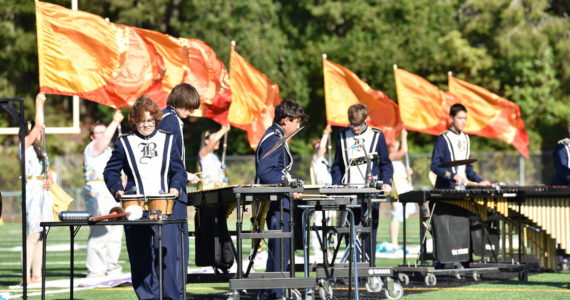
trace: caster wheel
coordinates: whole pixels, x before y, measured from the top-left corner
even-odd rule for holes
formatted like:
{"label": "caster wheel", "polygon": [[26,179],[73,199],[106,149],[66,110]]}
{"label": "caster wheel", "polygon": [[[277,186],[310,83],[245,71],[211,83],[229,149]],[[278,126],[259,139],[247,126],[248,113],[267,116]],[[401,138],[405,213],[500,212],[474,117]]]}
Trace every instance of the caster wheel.
{"label": "caster wheel", "polygon": [[520,283],[527,283],[528,281],[528,271],[526,270],[522,271],[521,270],[518,274],[518,279]]}
{"label": "caster wheel", "polygon": [[424,279],[424,283],[425,281],[426,286],[435,286],[437,282],[436,276],[434,274],[430,273],[426,274],[426,275]]}
{"label": "caster wheel", "polygon": [[383,285],[382,281],[380,277],[368,277],[365,286],[367,291],[373,293],[374,293],[378,292],[382,290]]}
{"label": "caster wheel", "polygon": [[477,273],[479,272],[473,272],[472,275],[474,281],[480,281],[481,279],[480,274]]}
{"label": "caster wheel", "polygon": [[385,290],[385,294],[386,298],[391,299],[399,299],[404,295],[404,291],[403,287],[399,284],[394,282],[393,285],[393,287],[391,291],[387,289]]}
{"label": "caster wheel", "polygon": [[409,285],[409,282],[410,280],[408,275],[404,273],[398,273],[398,279],[402,285]]}
{"label": "caster wheel", "polygon": [[292,289],[290,290],[291,292],[291,299],[294,300],[303,300],[303,299],[302,295],[300,291],[296,289]]}
{"label": "caster wheel", "polygon": [[319,280],[319,287],[320,287],[318,291],[320,299],[323,300],[328,300],[333,299],[333,292],[332,287],[329,281],[323,280]]}

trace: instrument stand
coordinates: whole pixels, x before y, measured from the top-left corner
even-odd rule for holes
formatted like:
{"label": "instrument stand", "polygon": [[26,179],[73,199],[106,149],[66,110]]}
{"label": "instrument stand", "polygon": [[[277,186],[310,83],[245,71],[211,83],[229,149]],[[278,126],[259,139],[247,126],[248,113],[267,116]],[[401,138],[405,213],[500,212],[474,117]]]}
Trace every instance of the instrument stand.
{"label": "instrument stand", "polygon": [[[462,201],[472,207],[478,208],[474,200],[486,197],[492,197],[497,195],[487,193],[483,195],[478,195],[465,190],[443,189],[429,191],[414,191],[399,195],[403,206],[403,214],[405,215],[406,203],[415,202],[420,205],[419,223],[420,229],[420,248],[416,262],[412,265],[407,263],[406,252],[407,243],[406,238],[407,234],[406,219],[403,220],[403,264],[395,268],[399,281],[405,285],[409,284],[409,274],[418,274],[424,277],[425,286],[435,286],[437,282],[436,275],[451,275],[460,280],[469,274],[475,282],[481,280],[481,273],[518,272],[520,282],[528,279],[528,265],[522,262],[523,239],[520,228],[520,218],[518,218],[519,248],[518,262],[500,263],[497,255],[498,249],[492,251],[491,257],[485,257],[485,246],[483,246],[483,252],[480,256],[483,263],[470,262],[469,269],[459,265],[452,269],[440,269],[433,265],[427,263],[427,260],[436,260],[435,247],[432,255],[427,253],[427,237],[428,233],[435,237],[433,218],[440,200],[451,201]],[[478,211],[474,216],[482,225],[482,231],[481,242],[485,245],[490,244],[489,233],[484,222],[481,217],[482,212]],[[521,195],[513,195],[511,201],[518,202],[520,211]],[[430,209],[424,211],[422,205],[430,200]],[[508,219],[503,217],[501,221],[505,223]],[[503,242],[505,237],[503,232]],[[488,262],[490,258],[493,262]]]}
{"label": "instrument stand", "polygon": [[[318,291],[321,299],[332,299],[332,285],[340,278],[348,278],[348,299],[359,299],[359,287],[361,278],[365,278],[367,292],[379,292],[383,290],[387,297],[396,299],[403,296],[403,288],[391,278],[393,274],[392,268],[374,267],[374,261],[367,255],[363,245],[365,240],[363,236],[370,235],[372,231],[370,219],[366,212],[367,208],[371,208],[373,194],[378,194],[379,190],[375,188],[342,186],[344,187],[320,187],[317,192],[310,193],[323,196],[303,199],[304,204],[297,207],[304,209],[302,220],[304,251],[304,272],[307,279],[310,271],[315,270],[318,283],[320,287]],[[345,226],[339,228],[329,225],[324,220],[321,226],[310,226],[310,216],[316,211],[337,211],[341,216],[346,214]],[[309,234],[311,229],[316,230],[323,257],[322,264],[311,265],[309,258],[310,254]],[[332,253],[332,260],[329,259],[328,247],[326,238],[329,232],[334,232],[340,235]],[[349,242],[342,258],[348,258],[340,263],[334,263],[343,241],[343,237],[348,235]],[[361,225],[355,225],[355,210],[360,210],[362,218]],[[305,294],[314,294],[313,289],[307,289]],[[353,283],[355,295],[351,296],[352,288]],[[360,255],[356,255],[356,250],[360,248]],[[312,189],[305,187],[305,191]],[[318,235],[319,230],[322,234]]]}

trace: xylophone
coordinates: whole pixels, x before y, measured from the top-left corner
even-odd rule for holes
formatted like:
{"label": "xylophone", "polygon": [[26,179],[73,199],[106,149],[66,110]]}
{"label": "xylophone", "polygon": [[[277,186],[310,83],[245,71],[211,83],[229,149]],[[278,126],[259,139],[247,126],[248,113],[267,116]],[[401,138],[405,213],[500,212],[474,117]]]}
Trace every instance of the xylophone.
{"label": "xylophone", "polygon": [[506,218],[509,226],[516,229],[519,218],[522,223],[521,233],[524,237],[523,241],[537,258],[541,267],[555,270],[557,266],[557,244],[566,254],[570,254],[570,189],[566,186],[493,186],[489,187],[473,186],[468,186],[464,189],[436,189],[418,192],[412,192],[400,196],[401,201],[409,201],[420,202],[424,201],[449,203],[466,209],[478,215],[483,220],[487,220],[489,212],[495,212]]}

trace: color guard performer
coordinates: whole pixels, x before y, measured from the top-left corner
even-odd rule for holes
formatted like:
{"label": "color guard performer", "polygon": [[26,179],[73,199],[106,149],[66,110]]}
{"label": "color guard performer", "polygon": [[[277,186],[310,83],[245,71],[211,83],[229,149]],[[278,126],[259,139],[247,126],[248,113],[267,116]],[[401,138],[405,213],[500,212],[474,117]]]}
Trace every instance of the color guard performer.
{"label": "color guard performer", "polygon": [[[128,119],[131,127],[134,131],[123,135],[116,141],[114,149],[105,169],[104,176],[105,182],[110,192],[117,200],[128,191],[134,194],[155,195],[166,193],[173,195],[178,198],[175,202],[173,210],[174,217],[186,214],[186,205],[179,196],[184,195],[187,178],[179,149],[175,144],[175,135],[157,128],[162,116],[160,109],[152,100],[143,95],[137,101],[129,113]],[[150,226],[131,226],[125,225],[127,247],[130,262],[133,287],[139,299],[158,299],[159,295],[157,246],[158,242]],[[178,235],[168,234],[165,229],[162,236],[163,254],[163,290],[165,299],[183,299],[185,285],[181,278],[181,258],[179,253],[182,246]],[[126,187],[121,183],[121,170],[127,175]],[[143,218],[148,218],[148,212],[144,212]]]}
{"label": "color guard performer", "polygon": [[[336,139],[336,148],[334,161],[331,171],[334,185],[347,184],[365,184],[368,180],[366,172],[367,168],[365,153],[372,157],[372,169],[370,175],[374,178],[383,182],[382,188],[386,194],[390,193],[392,189],[391,184],[391,179],[393,175],[393,167],[389,157],[385,138],[383,133],[380,129],[367,126],[365,122],[368,116],[368,109],[366,105],[360,104],[354,104],[348,108],[348,116],[350,127],[341,131]],[[379,222],[379,203],[372,204],[372,248],[375,248],[377,231]],[[371,249],[369,237],[365,239],[366,247],[366,252],[373,263],[374,261],[375,249]],[[355,222],[359,225],[361,217],[359,210],[355,210]]]}
{"label": "color guard performer", "polygon": [[[566,137],[566,138],[559,141],[554,151],[553,156],[554,164],[556,173],[551,183],[553,185],[570,185],[570,137]],[[570,121],[567,127],[570,134]]]}
{"label": "color guard performer", "polygon": [[[116,202],[113,196],[109,192],[103,180],[103,172],[108,160],[111,156],[112,150],[109,145],[114,134],[123,119],[121,111],[117,110],[114,115],[111,123],[107,126],[102,123],[97,123],[92,126],[90,132],[90,137],[91,141],[86,147],[84,151],[84,178],[86,182],[82,192],[86,205],[87,209],[92,216],[97,216],[109,214],[110,209],[116,206]],[[118,262],[122,244],[123,229],[118,226],[89,226],[90,230],[88,239],[86,265],[88,272],[87,277],[99,277],[121,273],[121,267]]]}
{"label": "color guard performer", "polygon": [[[258,145],[256,152],[256,184],[278,184],[283,182],[285,178],[290,178],[290,173],[293,163],[293,159],[287,142],[278,148],[266,157],[265,154],[284,137],[289,135],[299,129],[301,122],[306,121],[308,117],[301,106],[293,100],[285,99],[275,108],[274,124],[267,129]],[[269,239],[268,248],[269,248],[266,269],[267,272],[282,272],[288,269],[290,258],[290,239]],[[292,206],[289,198],[285,197],[278,201],[271,201],[267,215],[266,223],[269,230],[276,230],[281,229],[280,222],[281,218],[285,219],[283,231],[290,232],[289,222],[288,222]],[[276,299],[283,297],[283,289],[274,289],[260,291],[259,299]],[[280,264],[280,258],[284,258],[286,269],[282,270]],[[283,216],[281,216],[280,209],[281,204],[284,208]],[[284,253],[281,253],[281,243],[284,242]]]}

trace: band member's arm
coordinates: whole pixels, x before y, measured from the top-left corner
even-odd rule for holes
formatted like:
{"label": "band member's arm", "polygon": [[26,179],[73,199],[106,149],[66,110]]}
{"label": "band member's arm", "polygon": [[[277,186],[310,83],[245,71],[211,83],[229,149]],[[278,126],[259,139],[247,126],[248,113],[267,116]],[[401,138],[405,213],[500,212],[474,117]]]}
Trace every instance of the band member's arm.
{"label": "band member's arm", "polygon": [[385,185],[391,185],[391,180],[393,176],[393,166],[388,154],[385,138],[383,133],[380,133],[378,137],[378,142],[376,147],[376,151],[379,156],[379,164],[381,179]]}
{"label": "band member's arm", "polygon": [[177,197],[184,191],[185,191],[185,187],[187,182],[187,174],[185,170],[182,162],[181,155],[177,147],[172,147],[171,152],[171,157],[169,174],[170,182],[170,188],[169,192]]}
{"label": "band member's arm", "polygon": [[569,162],[568,151],[564,143],[559,143],[557,146],[553,156],[555,168],[556,168],[556,175],[560,177],[555,178],[555,184],[560,184],[566,182],[570,182],[570,173]]}
{"label": "band member's arm", "polygon": [[439,165],[443,163],[448,161],[445,160],[445,153],[447,145],[445,141],[443,136],[441,135],[437,137],[432,155],[431,165],[430,166],[431,171],[435,173],[438,176],[454,182],[455,180],[453,179],[456,174],[454,174],[452,168],[440,168]]}
{"label": "band member's arm", "polygon": [[215,150],[216,142],[218,142],[230,129],[230,125],[222,125],[222,127],[217,131],[209,136],[209,141],[210,141],[207,145],[205,144],[200,150],[199,155],[203,158],[211,152]]}
{"label": "band member's arm", "polygon": [[94,140],[93,149],[93,154],[96,156],[100,155],[103,151],[109,144],[114,134],[120,123],[124,118],[124,117],[120,110],[118,110],[114,113],[112,122],[107,126],[105,131],[103,135],[98,138]]}
{"label": "band member's arm", "polygon": [[121,144],[120,139],[117,139],[110,159],[108,160],[107,164],[103,173],[105,183],[107,187],[111,194],[117,199],[124,193],[124,189],[121,177],[121,172],[123,169],[126,158],[126,154]]}
{"label": "band member's arm", "polygon": [[182,138],[183,133],[180,127],[180,125],[175,115],[166,115],[160,122],[158,128],[172,134],[174,138],[174,145],[179,148],[179,153],[185,149],[181,149],[182,145],[183,145],[182,141],[183,137]]}
{"label": "band member's arm", "polygon": [[331,167],[331,171],[332,181],[333,185],[338,185],[342,184],[342,177],[344,176],[345,170],[345,164],[344,166],[342,155],[344,155],[344,151],[341,146],[341,142],[340,139],[341,133],[337,134],[335,150],[335,155],[333,163]]}
{"label": "band member's arm", "polygon": [[279,139],[276,135],[271,135],[273,136],[268,137],[265,141],[258,146],[258,154],[259,160],[256,171],[257,175],[263,184],[272,184],[281,183],[283,179],[283,171],[285,167],[283,159],[283,152],[284,150],[282,146],[271,153],[267,157],[263,158],[268,151],[277,143]]}
{"label": "band member's arm", "polygon": [[44,104],[46,100],[45,94],[39,93],[36,98],[36,102],[35,104],[36,108],[35,117],[35,124],[28,134],[25,138],[25,149],[31,146],[38,138],[38,137],[42,135],[42,131],[44,127]]}
{"label": "band member's arm", "polygon": [[327,143],[330,137],[330,135],[332,131],[331,125],[327,125],[323,131],[323,133],[318,147],[319,147],[317,152],[315,156],[317,160],[319,160],[323,159],[327,150]]}
{"label": "band member's arm", "polygon": [[479,176],[474,170],[472,165],[468,164],[466,167],[466,172],[467,178],[471,181],[475,182],[480,183],[484,181],[484,179]]}

